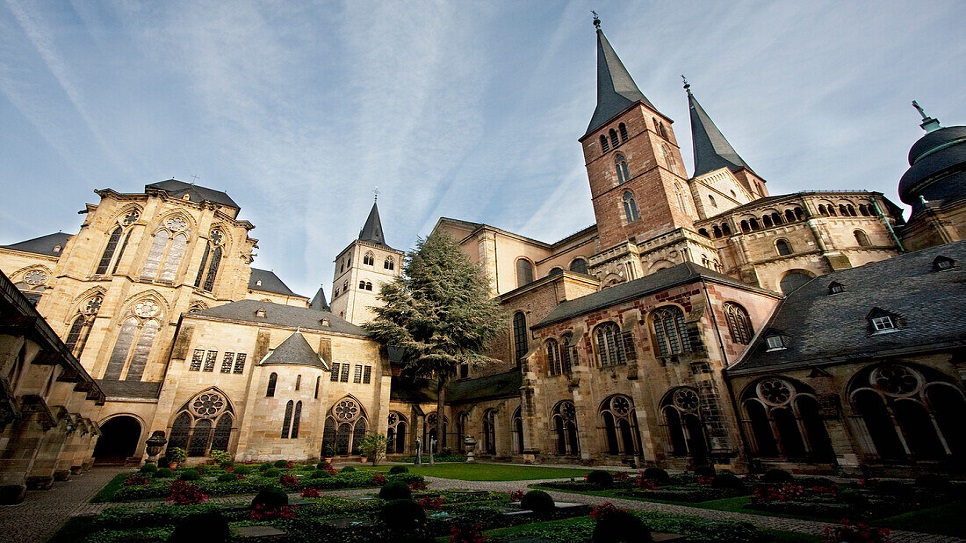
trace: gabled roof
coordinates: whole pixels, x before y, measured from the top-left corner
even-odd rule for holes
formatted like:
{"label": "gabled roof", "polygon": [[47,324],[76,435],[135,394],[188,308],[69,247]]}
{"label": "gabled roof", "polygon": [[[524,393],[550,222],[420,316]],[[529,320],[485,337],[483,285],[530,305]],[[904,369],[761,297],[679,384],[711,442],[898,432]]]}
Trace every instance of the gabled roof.
{"label": "gabled roof", "polygon": [[777,296],[775,293],[747,285],[736,279],[690,262],[685,262],[638,279],[606,288],[598,292],[561,303],[537,324],[532,326],[534,330],[578,316],[661,291],[671,287],[704,279],[746,290],[750,290],[771,296]]}
{"label": "gabled roof", "polygon": [[239,209],[241,208],[224,192],[211,189],[201,186],[187,183],[173,179],[163,181],[146,185],[145,189],[154,189],[163,190],[171,196],[177,198],[183,198],[184,194],[189,194],[189,199],[196,202],[209,201]]}
{"label": "gabled roof", "polygon": [[330,311],[330,308],[325,297],[324,290],[321,286],[310,303],[310,308],[319,311],[323,311],[327,312]]}
{"label": "gabled roof", "polygon": [[327,363],[312,348],[308,343],[300,331],[296,331],[279,345],[275,349],[272,353],[261,362],[260,365],[293,365],[312,366],[329,369]]}
{"label": "gabled roof", "polygon": [[[875,359],[966,345],[966,275],[961,268],[937,271],[932,264],[939,255],[963,262],[966,258],[966,240],[906,254],[850,269],[837,271],[811,280],[788,295],[779,306],[771,320],[739,361],[728,370],[730,374],[756,372]],[[896,332],[872,333],[867,319],[875,308],[901,318],[903,323]],[[782,335],[785,349],[766,351],[765,338],[771,335]],[[844,291],[830,294],[829,285],[834,282],[844,285]]]}
{"label": "gabled roof", "polygon": [[359,235],[359,241],[365,241],[379,245],[387,246],[384,236],[378,209],[377,202],[374,202],[369,215]]}
{"label": "gabled roof", "polygon": [[273,271],[251,268],[252,272],[250,278],[248,288],[252,290],[284,295],[299,296],[288,288]]}
{"label": "gabled roof", "polygon": [[[303,307],[299,307],[254,300],[242,300],[184,315],[186,319],[195,317],[292,328],[299,328],[303,330],[326,331],[363,337],[367,334],[362,328],[328,312]],[[262,317],[257,315],[258,310],[264,310],[266,316]],[[323,318],[328,322],[328,327],[322,323]]]}
{"label": "gabled roof", "polygon": [[495,399],[509,397],[519,397],[522,383],[522,373],[518,370],[512,370],[508,372],[477,378],[456,380],[449,383],[446,388],[446,401],[453,403],[462,403],[487,399]]}
{"label": "gabled roof", "polygon": [[735,172],[743,168],[753,172],[751,168],[747,165],[720,131],[690,91],[690,85],[685,85],[688,95],[694,155],[694,177],[726,167]]}
{"label": "gabled roof", "polygon": [[599,26],[599,21],[595,21],[597,28],[597,105],[584,137],[595,131],[637,102],[642,102],[653,110],[658,111],[649,100],[643,95],[603,33]]}
{"label": "gabled roof", "polygon": [[[51,256],[60,256],[66,243],[74,235],[61,232],[59,232],[8,245],[2,247],[14,250]],[[59,251],[54,251],[55,247],[59,247]]]}

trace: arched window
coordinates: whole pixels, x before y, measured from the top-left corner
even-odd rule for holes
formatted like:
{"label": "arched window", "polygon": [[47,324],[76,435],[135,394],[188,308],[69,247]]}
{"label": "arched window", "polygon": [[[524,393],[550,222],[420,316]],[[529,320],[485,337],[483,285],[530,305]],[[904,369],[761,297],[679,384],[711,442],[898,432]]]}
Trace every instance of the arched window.
{"label": "arched window", "polygon": [[794,213],[797,220],[804,220],[805,216],[805,213],[803,209],[799,207],[795,207],[797,208],[794,208]]}
{"label": "arched window", "polygon": [[562,372],[560,351],[558,342],[554,339],[551,338],[546,341],[546,347],[548,366],[548,373],[551,375],[560,375]]}
{"label": "arched window", "polygon": [[804,270],[791,270],[780,280],[780,289],[782,294],[786,295],[800,287],[809,281],[814,277],[811,273]]}
{"label": "arched window", "polygon": [[752,449],[757,456],[807,460],[825,462],[834,459],[832,444],[820,414],[817,398],[812,388],[799,382],[777,377],[768,377],[758,381],[747,388],[742,397],[742,405],[744,409],[743,426],[750,439]]}
{"label": "arched window", "polygon": [[667,144],[662,144],[662,153],[666,163],[668,169],[673,172],[678,172],[678,165],[675,157],[671,149]]}
{"label": "arched window", "polygon": [[522,419],[521,408],[517,407],[514,411],[512,416],[511,441],[513,454],[522,454],[524,450],[524,436]]}
{"label": "arched window", "polygon": [[401,454],[407,451],[406,442],[408,423],[406,417],[399,412],[391,411],[388,417],[387,442],[387,454]]}
{"label": "arched window", "polygon": [[637,206],[633,193],[629,191],[626,191],[623,196],[623,203],[625,215],[627,222],[630,223],[637,221],[639,217]]}
{"label": "arched window", "polygon": [[706,228],[700,228],[698,231],[699,234],[705,237],[710,238],[711,238],[711,236],[707,230]]}
{"label": "arched window", "polygon": [[784,213],[785,218],[786,222],[793,222],[797,219],[796,218],[794,211],[790,209],[786,209]]}
{"label": "arched window", "polygon": [[625,123],[620,123],[618,128],[620,135],[621,142],[626,142],[628,139],[628,134]]}
{"label": "arched window", "polygon": [[752,231],[757,231],[761,229],[760,225],[757,219],[756,218],[752,218],[748,221]]}
{"label": "arched window", "polygon": [[173,422],[167,450],[179,447],[187,450],[190,456],[206,456],[212,451],[216,450],[228,452],[234,419],[232,406],[223,393],[213,387],[200,393],[181,406]]}
{"label": "arched window", "polygon": [[373,286],[371,282],[369,281],[364,280],[360,280],[359,287],[360,290],[372,291],[373,290]]}
{"label": "arched window", "polygon": [[708,462],[708,438],[706,428],[701,416],[701,406],[700,395],[696,389],[689,387],[679,387],[668,392],[661,401],[661,411],[671,447],[671,452],[673,456],[691,457],[694,464],[698,465]]}
{"label": "arched window", "polygon": [[609,141],[607,140],[606,136],[602,135],[600,137],[600,143],[602,151],[603,152],[608,152],[610,149]]}
{"label": "arched window", "polygon": [[783,224],[782,216],[778,213],[774,211],[771,215],[771,218],[774,225],[779,225]]}
{"label": "arched window", "polygon": [[775,244],[777,251],[779,255],[788,255],[792,254],[792,250],[788,242],[783,239],[778,239]]}
{"label": "arched window", "polygon": [[532,263],[528,260],[524,258],[518,258],[516,262],[517,286],[521,287],[534,281],[534,272]]}
{"label": "arched window", "polygon": [[131,209],[124,214],[118,221],[119,224],[111,231],[109,238],[95,272],[95,274],[100,275],[106,274],[110,268],[111,273],[115,273],[128,243],[131,231],[129,227],[139,219],[140,215],[140,210],[136,209]]}
{"label": "arched window", "polygon": [[299,374],[296,379],[295,388],[296,391],[300,390],[301,382],[301,377],[303,377]]}
{"label": "arched window", "polygon": [[732,235],[732,232],[729,224],[724,222],[721,226],[723,235],[728,236]]}
{"label": "arched window", "polygon": [[574,366],[578,365],[577,348],[577,342],[572,333],[563,334],[563,347],[561,353],[561,363],[563,373],[570,374]]}
{"label": "arched window", "polygon": [[106,380],[119,380],[126,367],[127,369],[125,380],[140,381],[161,324],[162,315],[160,306],[152,300],[146,299],[135,304],[128,316],[123,321],[113,350],[103,377]]}
{"label": "arched window", "polygon": [[294,401],[289,400],[286,405],[283,421],[283,424],[281,434],[281,439],[288,439],[290,434],[291,424],[292,417],[294,408]]}
{"label": "arched window", "polygon": [[718,225],[714,225],[712,229],[712,233],[714,238],[720,238],[722,235],[722,231],[719,227]]}
{"label": "arched window", "polygon": [[276,389],[278,376],[276,372],[272,372],[269,377],[266,394],[266,397],[274,397]]}
{"label": "arched window", "polygon": [[194,285],[195,287],[199,287],[208,292],[212,291],[216,279],[223,253],[224,236],[220,229],[215,228],[210,231],[208,242],[205,247],[202,259]]}
{"label": "arched window", "polygon": [[94,294],[78,307],[78,313],[73,322],[70,328],[65,342],[65,346],[76,358],[80,358],[85,346],[98,311],[103,301],[103,296],[100,294]]}
{"label": "arched window", "polygon": [[845,217],[849,216],[848,210],[844,204],[839,204],[839,211],[842,216]]}
{"label": "arched window", "polygon": [[569,270],[576,273],[588,274],[588,268],[587,261],[583,258],[576,258],[570,263]]}
{"label": "arched window", "polygon": [[629,170],[626,159],[623,155],[619,154],[615,156],[615,167],[618,179],[618,183],[622,184],[626,182],[630,179]]}
{"label": "arched window", "polygon": [[733,341],[740,344],[749,344],[753,336],[753,329],[748,312],[741,306],[735,303],[727,302],[724,307],[730,333]]}
{"label": "arched window", "polygon": [[764,227],[768,228],[773,226],[772,220],[770,216],[765,214],[762,218],[762,222]]}
{"label": "arched window", "polygon": [[607,447],[605,452],[612,455],[636,455],[640,450],[640,437],[638,431],[638,426],[633,401],[630,397],[623,395],[614,395],[604,400],[601,405],[599,414],[601,426],[597,427],[603,438],[603,442]]}
{"label": "arched window", "polygon": [[616,148],[619,145],[619,141],[617,133],[612,129],[610,129],[609,132],[610,139],[612,146]]}
{"label": "arched window", "polygon": [[141,279],[148,281],[156,280],[167,283],[173,282],[176,276],[185,252],[189,233],[187,221],[179,216],[173,216],[164,220],[159,230],[155,232],[153,241],[142,269]]}
{"label": "arched window", "polygon": [[709,194],[708,196],[710,205],[715,208],[718,207],[715,198],[713,197],[714,196]]}
{"label": "arched window", "polygon": [[514,350],[516,363],[520,365],[523,358],[529,350],[526,317],[522,311],[517,311],[513,317]]}
{"label": "arched window", "polygon": [[599,364],[603,367],[617,365],[623,365],[627,363],[627,357],[623,338],[619,329],[615,323],[608,322],[598,326],[595,333]]}
{"label": "arched window", "polygon": [[659,354],[664,357],[692,351],[691,346],[687,332],[683,312],[680,308],[673,306],[658,308],[652,313],[652,318]]}
{"label": "arched window", "polygon": [[372,252],[368,252],[364,255],[363,259],[363,263],[364,265],[373,266],[374,264],[374,256]]}
{"label": "arched window", "polygon": [[751,231],[751,229],[747,220],[742,220],[740,223],[740,227],[741,231],[746,233]]}
{"label": "arched window", "polygon": [[394,260],[391,256],[386,258],[384,262],[384,269],[390,270],[394,270]]}
{"label": "arched window", "polygon": [[423,446],[425,451],[428,451],[434,438],[436,441],[436,453],[442,448],[447,446],[448,423],[448,418],[444,416],[442,422],[435,411],[426,416],[426,424],[424,425]]}
{"label": "arched window", "polygon": [[483,414],[482,422],[483,444],[483,452],[487,454],[496,455],[496,429],[495,425],[496,413],[495,409],[487,409]]}
{"label": "arched window", "polygon": [[315,383],[314,399],[318,399],[320,389],[321,381],[321,376],[317,376],[316,385]]}
{"label": "arched window", "polygon": [[871,245],[870,241],[867,235],[861,230],[855,230],[853,233],[856,241],[860,247],[867,247]]}
{"label": "arched window", "polygon": [[555,436],[555,450],[556,454],[564,456],[579,456],[580,452],[579,446],[577,421],[575,407],[573,401],[565,400],[557,403],[554,407],[551,425]]}
{"label": "arched window", "polygon": [[323,451],[330,447],[335,450],[337,455],[344,456],[351,454],[358,454],[359,446],[367,431],[368,423],[366,412],[359,402],[349,395],[336,402],[328,411],[325,420],[323,432]]}
{"label": "arched window", "polygon": [[302,401],[298,401],[295,406],[291,427],[290,438],[294,439],[298,437],[302,407]]}
{"label": "arched window", "polygon": [[859,207],[859,211],[860,215],[865,216],[869,216],[871,215],[870,211],[870,207],[868,207],[864,204],[861,204],[857,207]]}

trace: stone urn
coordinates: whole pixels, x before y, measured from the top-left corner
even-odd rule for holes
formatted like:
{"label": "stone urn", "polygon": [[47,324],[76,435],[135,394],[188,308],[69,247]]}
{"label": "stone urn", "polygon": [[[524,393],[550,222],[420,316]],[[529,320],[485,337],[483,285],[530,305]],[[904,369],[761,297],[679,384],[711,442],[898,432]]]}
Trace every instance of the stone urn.
{"label": "stone urn", "polygon": [[464,439],[464,445],[467,453],[466,462],[471,463],[475,461],[474,454],[475,448],[478,441],[471,435],[467,435]]}

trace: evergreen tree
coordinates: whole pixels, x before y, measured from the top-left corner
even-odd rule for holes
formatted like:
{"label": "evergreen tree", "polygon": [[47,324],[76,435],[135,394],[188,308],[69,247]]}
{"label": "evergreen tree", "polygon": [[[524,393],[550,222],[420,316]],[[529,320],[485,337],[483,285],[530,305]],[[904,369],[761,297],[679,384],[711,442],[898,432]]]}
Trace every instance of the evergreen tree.
{"label": "evergreen tree", "polygon": [[443,420],[444,388],[464,363],[476,367],[484,365],[494,360],[482,354],[503,324],[504,319],[500,307],[489,297],[488,280],[484,272],[470,261],[450,236],[438,233],[426,239],[419,239],[415,249],[407,254],[403,274],[381,287],[379,298],[385,306],[375,309],[376,318],[364,326],[371,336],[383,344],[401,350],[403,364],[414,377],[428,378],[435,384],[438,394],[437,414],[439,422]]}

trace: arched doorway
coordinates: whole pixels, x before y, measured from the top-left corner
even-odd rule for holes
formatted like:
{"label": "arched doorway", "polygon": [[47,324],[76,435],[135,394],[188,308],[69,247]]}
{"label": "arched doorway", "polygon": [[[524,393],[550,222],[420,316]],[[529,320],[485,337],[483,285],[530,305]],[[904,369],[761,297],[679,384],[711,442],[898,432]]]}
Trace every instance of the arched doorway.
{"label": "arched doorway", "polygon": [[95,462],[102,465],[107,464],[124,464],[126,459],[134,455],[141,437],[141,425],[138,420],[130,416],[117,416],[103,423],[100,427],[102,434],[98,439],[94,453]]}

